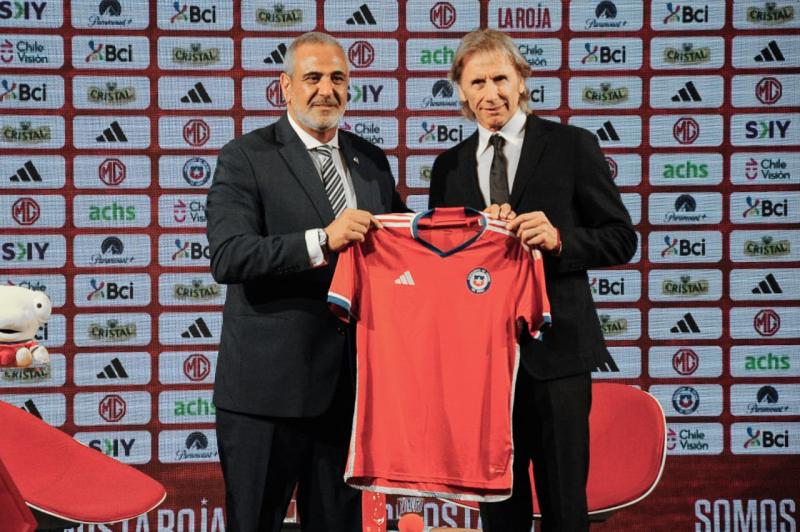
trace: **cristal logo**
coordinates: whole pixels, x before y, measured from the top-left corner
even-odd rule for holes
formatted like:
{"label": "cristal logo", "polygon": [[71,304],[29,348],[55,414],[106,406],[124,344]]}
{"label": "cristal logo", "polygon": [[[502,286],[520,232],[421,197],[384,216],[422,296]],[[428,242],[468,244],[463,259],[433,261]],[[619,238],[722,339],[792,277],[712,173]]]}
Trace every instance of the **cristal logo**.
{"label": "cristal logo", "polygon": [[283,94],[279,81],[276,79],[267,85],[265,92],[267,101],[274,107],[285,107],[286,103]]}
{"label": "cristal logo", "polygon": [[756,24],[778,25],[793,20],[795,15],[794,6],[789,5],[785,6],[777,7],[775,2],[766,2],[763,9],[756,6],[747,8],[746,17],[749,22]]}
{"label": "cristal logo", "polygon": [[456,22],[457,14],[456,9],[448,2],[437,2],[430,10],[429,14],[431,23],[438,29],[448,29]]}
{"label": "cristal logo", "polygon": [[782,83],[777,79],[773,77],[764,77],[756,84],[755,91],[755,95],[760,102],[766,105],[772,105],[778,102],[782,96]]}
{"label": "cristal logo", "polygon": [[695,143],[700,134],[700,127],[698,122],[692,118],[688,117],[682,117],[673,126],[673,136],[677,142],[683,145]]}
{"label": "cristal logo", "polygon": [[196,147],[201,147],[207,143],[211,136],[211,129],[205,121],[201,119],[190,119],[183,127],[183,137],[187,144]]}
{"label": "cristal logo", "polygon": [[122,183],[126,177],[126,165],[120,160],[116,158],[107,158],[98,165],[98,178],[105,184],[111,186],[116,186]]}
{"label": "cristal logo", "polygon": [[694,48],[694,43],[683,43],[681,49],[669,47],[665,48],[664,53],[664,59],[666,63],[675,64],[697,64],[707,62],[711,59],[711,51],[709,47],[704,47]]}
{"label": "cristal logo", "polygon": [[746,199],[747,207],[743,213],[743,218],[754,217],[781,217],[788,216],[788,199],[784,199],[783,201],[775,202],[765,199],[757,199],[747,196]]}
{"label": "cristal logo", "polygon": [[35,224],[38,220],[41,213],[41,209],[38,203],[33,198],[23,197],[15,201],[11,209],[13,219],[20,225],[26,226]]}
{"label": "cristal logo", "polygon": [[[373,62],[376,56],[374,47],[367,41],[360,40],[353,43],[348,50],[348,59],[354,67],[361,68],[369,67]],[[275,106],[280,106],[272,101],[268,94],[267,98]]]}
{"label": "cristal logo", "polygon": [[691,375],[696,371],[699,366],[699,357],[694,350],[687,348],[683,348],[675,352],[672,359],[672,367],[677,373],[684,376]]}
{"label": "cristal logo", "polygon": [[782,240],[773,242],[774,238],[771,236],[762,236],[761,242],[746,240],[744,243],[744,254],[750,256],[784,256],[789,255],[791,248],[791,244],[789,240]]}
{"label": "cristal logo", "polygon": [[194,353],[186,358],[183,363],[183,374],[190,380],[196,382],[204,380],[211,373],[211,364],[208,358],[201,353]]}
{"label": "cristal logo", "polygon": [[601,314],[599,317],[601,329],[604,336],[612,336],[624,334],[628,329],[628,324],[627,319],[623,318],[613,319],[609,314]]}
{"label": "cristal logo", "polygon": [[626,63],[626,45],[616,49],[609,46],[605,46],[593,45],[587,42],[584,46],[587,53],[581,60],[581,64],[594,63],[604,64],[609,63]]}
{"label": "cristal logo", "polygon": [[101,417],[108,422],[118,422],[123,419],[127,411],[127,406],[125,400],[120,396],[115,394],[106,395],[99,403],[98,412]]}
{"label": "cristal logo", "polygon": [[753,321],[753,326],[755,330],[759,335],[767,337],[773,336],[780,330],[781,322],[780,315],[775,311],[771,309],[763,309],[756,314]]}

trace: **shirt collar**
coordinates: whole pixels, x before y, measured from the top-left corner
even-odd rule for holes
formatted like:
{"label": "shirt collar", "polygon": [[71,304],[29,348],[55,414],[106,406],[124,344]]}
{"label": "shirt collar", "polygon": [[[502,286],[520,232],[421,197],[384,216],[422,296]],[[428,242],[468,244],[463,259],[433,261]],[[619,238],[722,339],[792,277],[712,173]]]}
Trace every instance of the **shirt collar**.
{"label": "shirt collar", "polygon": [[[298,125],[292,117],[290,113],[287,112],[287,117],[291,126],[305,146],[308,151],[312,150],[324,144],[312,136]],[[331,140],[326,144],[335,149],[339,149],[338,134],[338,127],[336,132]]]}
{"label": "shirt collar", "polygon": [[526,119],[526,114],[519,108],[509,121],[497,132],[493,132],[478,124],[479,140],[477,154],[480,155],[488,148],[490,137],[496,133],[500,134],[506,142],[520,148],[523,142]]}

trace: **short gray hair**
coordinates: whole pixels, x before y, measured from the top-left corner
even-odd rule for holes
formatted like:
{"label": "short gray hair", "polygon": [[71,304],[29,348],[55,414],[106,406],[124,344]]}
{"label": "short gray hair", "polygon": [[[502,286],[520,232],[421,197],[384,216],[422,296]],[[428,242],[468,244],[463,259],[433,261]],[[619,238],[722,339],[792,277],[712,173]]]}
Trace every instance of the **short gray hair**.
{"label": "short gray hair", "polygon": [[334,46],[340,49],[346,58],[346,54],[342,46],[335,38],[325,33],[312,31],[304,34],[294,39],[288,48],[284,60],[284,65],[283,72],[289,76],[293,76],[294,64],[294,56],[295,52],[300,46],[308,44],[324,44]]}
{"label": "short gray hair", "polygon": [[[510,37],[504,33],[494,29],[483,28],[474,30],[464,36],[457,49],[450,71],[450,79],[456,83],[460,84],[460,79],[466,62],[472,54],[484,52],[499,52],[507,57],[521,78],[525,81],[530,75],[530,65],[522,55],[518,47]],[[530,95],[530,90],[526,86],[520,96],[519,105],[523,112],[527,112]],[[473,121],[475,117],[467,102],[461,101],[462,115]]]}

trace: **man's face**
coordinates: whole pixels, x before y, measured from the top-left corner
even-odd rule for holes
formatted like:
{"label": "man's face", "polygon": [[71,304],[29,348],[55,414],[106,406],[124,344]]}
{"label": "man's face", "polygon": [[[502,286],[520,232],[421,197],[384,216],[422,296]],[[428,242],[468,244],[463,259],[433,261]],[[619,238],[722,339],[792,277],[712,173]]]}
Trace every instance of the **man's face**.
{"label": "man's face", "polygon": [[294,69],[291,77],[282,72],[280,80],[288,110],[304,129],[310,133],[324,133],[335,129],[344,112],[347,101],[347,95],[349,72],[347,61],[341,49],[329,44],[304,44],[295,50],[294,59]]}
{"label": "man's face", "polygon": [[461,100],[466,101],[481,126],[492,131],[501,129],[510,119],[518,109],[520,96],[525,87],[524,80],[517,72],[509,58],[499,50],[489,52],[477,52],[467,56],[458,86]]}

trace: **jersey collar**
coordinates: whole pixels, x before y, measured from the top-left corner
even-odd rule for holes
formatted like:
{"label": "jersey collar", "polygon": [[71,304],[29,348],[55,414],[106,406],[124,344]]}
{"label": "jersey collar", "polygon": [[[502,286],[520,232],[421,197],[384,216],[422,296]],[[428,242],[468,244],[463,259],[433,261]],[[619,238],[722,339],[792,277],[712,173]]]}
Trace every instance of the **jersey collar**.
{"label": "jersey collar", "polygon": [[[480,231],[467,240],[455,247],[448,250],[441,250],[429,242],[423,239],[419,235],[418,224],[422,218],[431,217],[436,209],[432,209],[416,214],[412,219],[410,226],[411,236],[418,242],[441,257],[444,258],[456,253],[468,247],[484,234],[488,225],[488,216],[484,213],[468,207],[463,207],[463,212],[464,216],[479,215],[478,221],[481,227]],[[461,208],[445,209],[457,212]]]}

